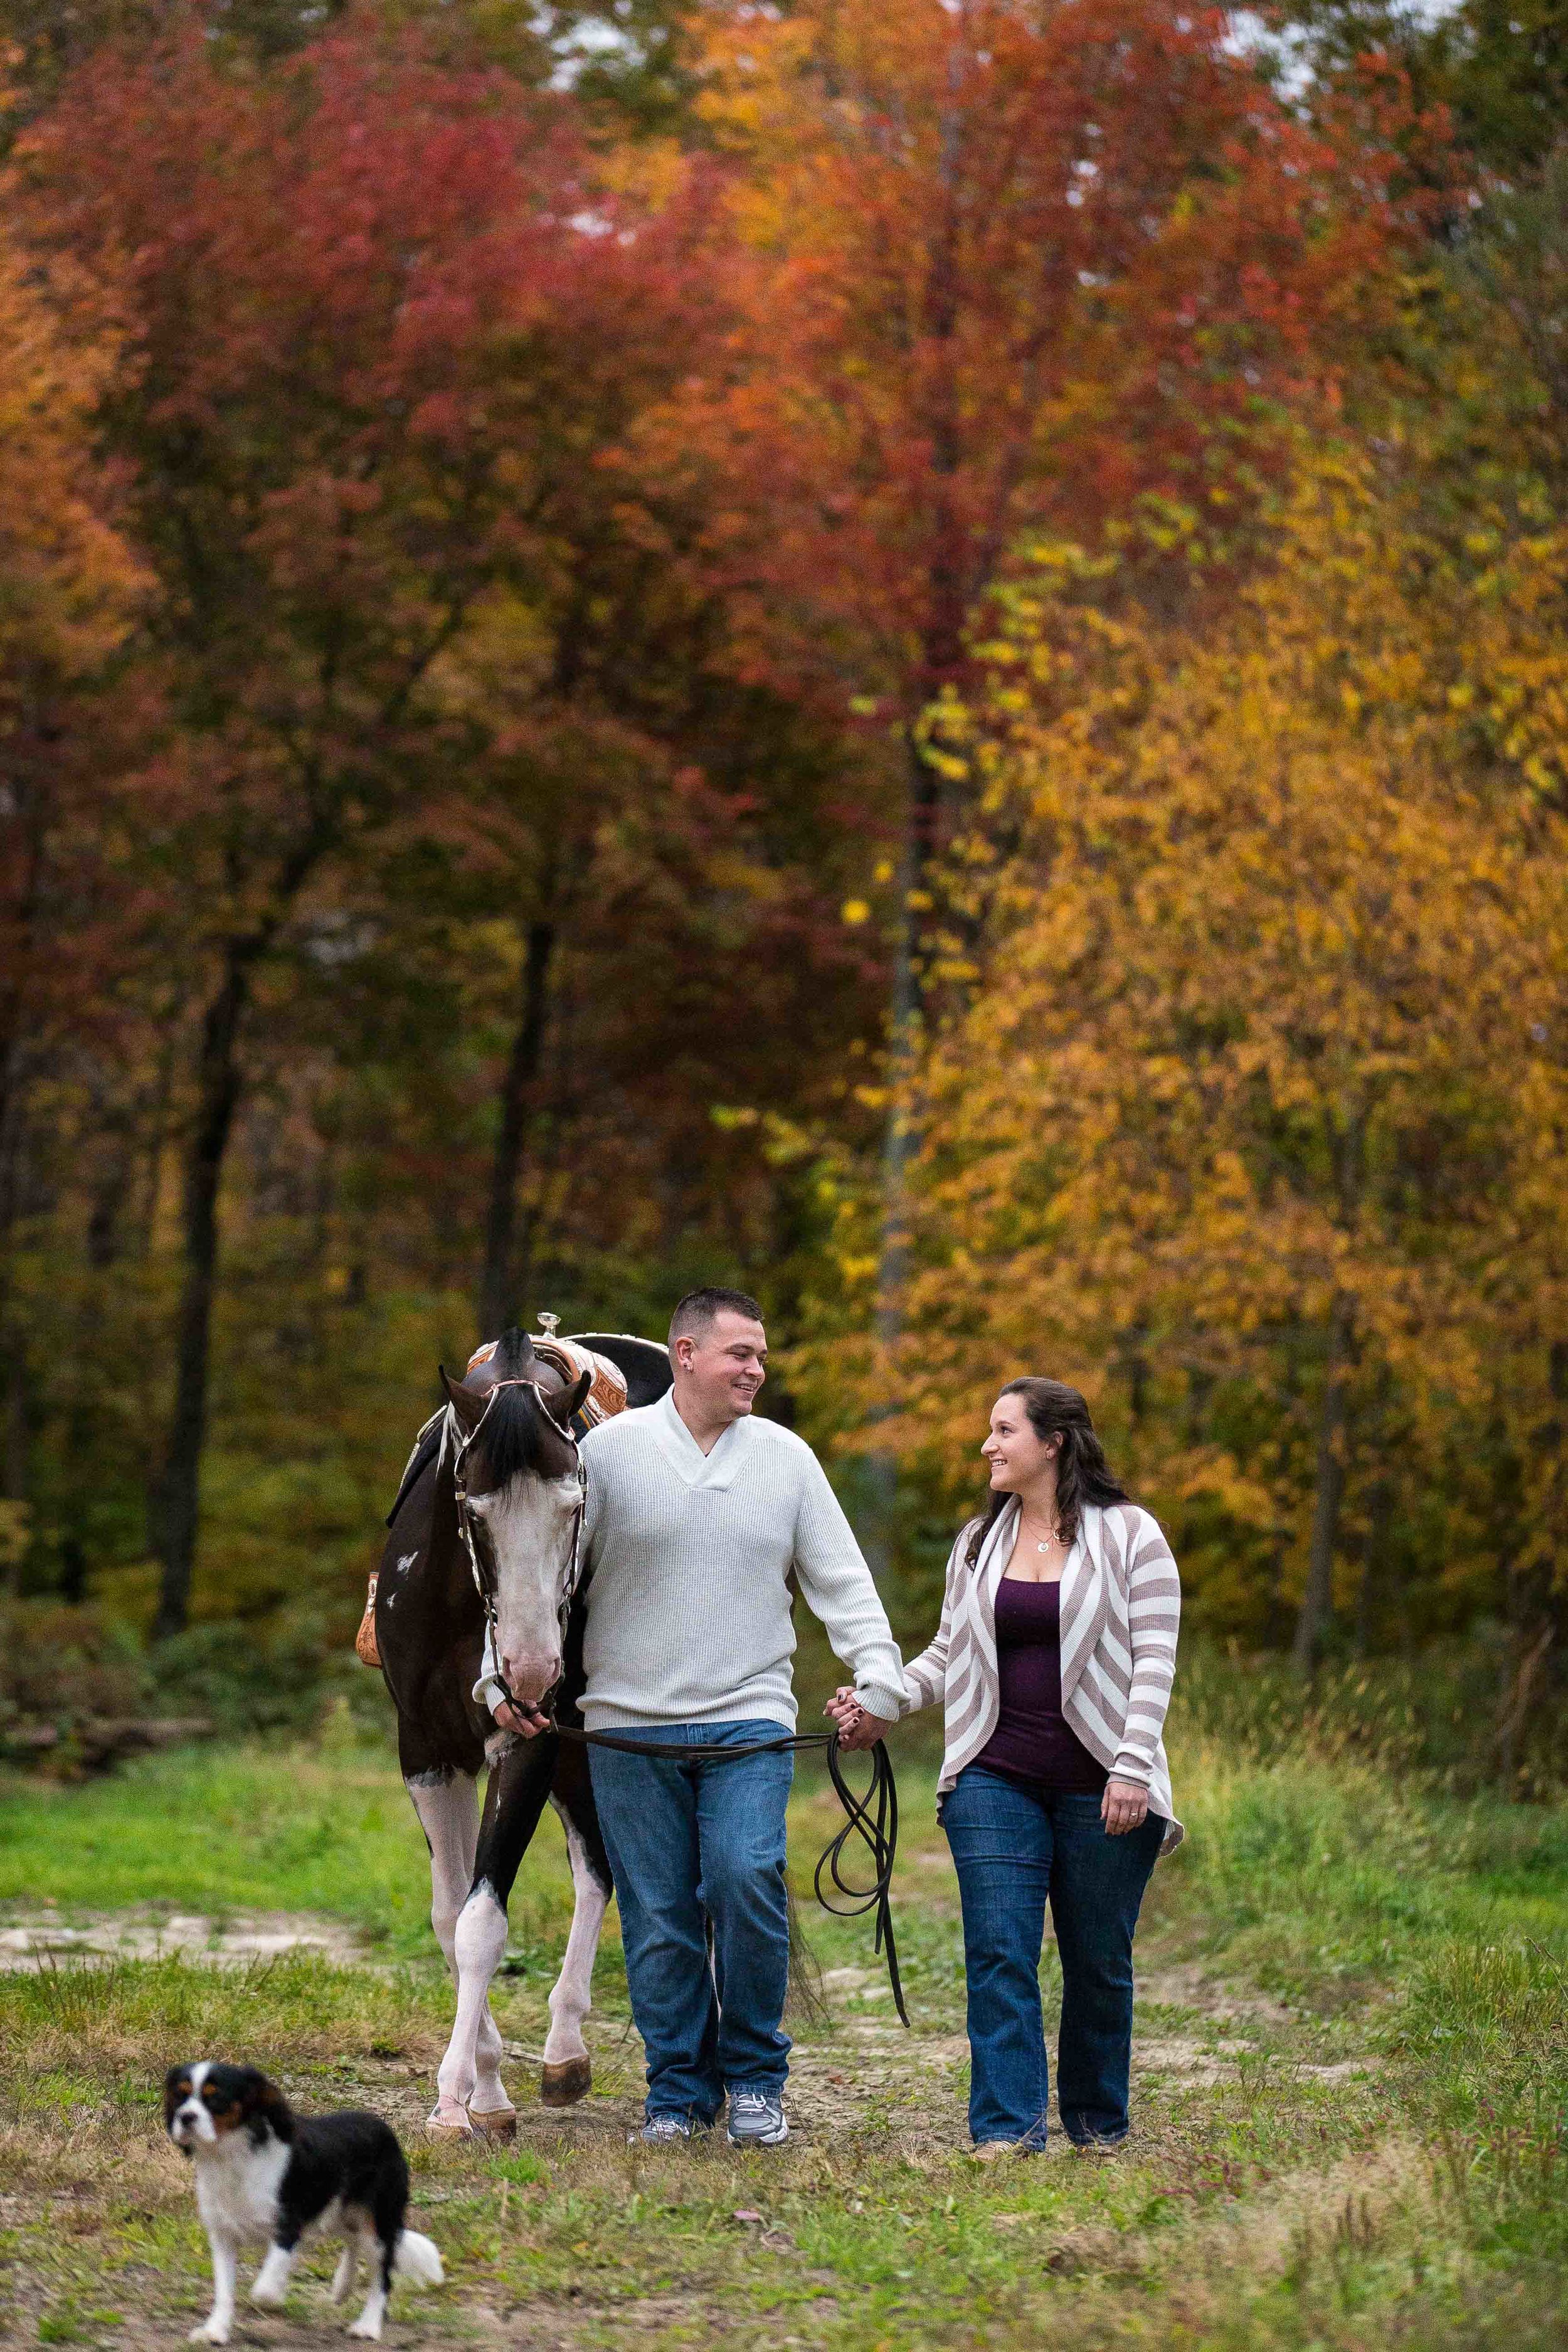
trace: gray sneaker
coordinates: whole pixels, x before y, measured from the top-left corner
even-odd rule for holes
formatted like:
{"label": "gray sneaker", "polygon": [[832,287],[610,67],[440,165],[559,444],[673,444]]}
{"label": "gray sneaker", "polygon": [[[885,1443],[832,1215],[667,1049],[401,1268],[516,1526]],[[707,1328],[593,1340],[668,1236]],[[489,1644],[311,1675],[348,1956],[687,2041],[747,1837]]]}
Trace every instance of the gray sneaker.
{"label": "gray sneaker", "polygon": [[735,2147],[780,2146],[790,2135],[780,2095],[766,2091],[738,2089],[729,2093],[728,2139]]}
{"label": "gray sneaker", "polygon": [[712,2127],[688,2114],[665,2112],[646,2118],[641,2126],[628,2135],[628,2143],[664,2146],[694,2139],[707,2133]]}

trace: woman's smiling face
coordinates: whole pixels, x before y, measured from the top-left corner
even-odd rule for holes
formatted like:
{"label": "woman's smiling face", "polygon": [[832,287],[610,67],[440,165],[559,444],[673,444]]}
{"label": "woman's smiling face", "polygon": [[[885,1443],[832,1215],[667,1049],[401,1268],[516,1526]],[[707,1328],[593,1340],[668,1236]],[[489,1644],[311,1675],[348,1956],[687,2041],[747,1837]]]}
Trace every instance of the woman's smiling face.
{"label": "woman's smiling face", "polygon": [[1042,1442],[1030,1421],[1024,1396],[1005,1392],[993,1407],[988,1434],[981,1449],[990,1469],[993,1491],[1014,1493],[1026,1488],[1055,1460],[1061,1442],[1058,1434]]}

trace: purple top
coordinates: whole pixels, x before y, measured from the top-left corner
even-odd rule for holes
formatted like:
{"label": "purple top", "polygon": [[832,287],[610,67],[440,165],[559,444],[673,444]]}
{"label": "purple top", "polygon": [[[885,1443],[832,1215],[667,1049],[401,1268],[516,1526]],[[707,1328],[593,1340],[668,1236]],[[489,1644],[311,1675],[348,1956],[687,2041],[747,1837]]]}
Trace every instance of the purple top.
{"label": "purple top", "polygon": [[1104,1790],[1109,1775],[1068,1726],[1062,1713],[1060,1655],[1060,1581],[1035,1583],[1004,1575],[996,1589],[995,1624],[1001,1707],[993,1737],[974,1761],[983,1768],[1052,1791],[1095,1794]]}

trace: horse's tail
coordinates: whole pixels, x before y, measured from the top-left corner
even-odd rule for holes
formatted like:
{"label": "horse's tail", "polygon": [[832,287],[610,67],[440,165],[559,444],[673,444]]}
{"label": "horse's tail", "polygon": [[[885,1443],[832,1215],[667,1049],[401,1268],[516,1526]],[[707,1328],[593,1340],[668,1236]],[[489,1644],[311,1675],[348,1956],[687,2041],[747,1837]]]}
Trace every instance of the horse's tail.
{"label": "horse's tail", "polygon": [[821,1968],[805,1935],[793,1890],[786,1889],[789,1942],[789,1969],[787,2007],[789,2013],[814,2026],[823,2027],[830,2021],[830,2011],[823,1986]]}
{"label": "horse's tail", "polygon": [[[817,2027],[830,2023],[831,2014],[823,1986],[820,1967],[805,1937],[794,1892],[785,1885],[788,1925],[788,1974],[785,2012]],[[713,1965],[713,1927],[710,1917],[705,1923],[710,1969]]]}

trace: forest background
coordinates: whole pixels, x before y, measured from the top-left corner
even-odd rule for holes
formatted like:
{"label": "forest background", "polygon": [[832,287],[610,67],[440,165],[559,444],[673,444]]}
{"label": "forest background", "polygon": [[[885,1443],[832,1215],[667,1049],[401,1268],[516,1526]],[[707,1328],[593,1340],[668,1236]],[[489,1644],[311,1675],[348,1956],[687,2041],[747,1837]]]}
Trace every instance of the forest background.
{"label": "forest background", "polygon": [[1534,1794],[1568,1774],[1568,10],[1557,0],[1468,0],[1449,14],[1316,1],[1240,16],[1152,0],[796,0],[789,5],[407,0],[344,11],[293,0],[5,0],[0,295],[0,1570],[6,1586],[0,1742],[158,1702],[265,1727],[372,1685],[348,1652],[383,1517],[437,1375],[510,1318],[656,1333],[692,1283],[738,1282],[764,1303],[775,1360],[765,1403],[828,1452],[904,1634],[923,1641],[994,1388],[1021,1370],[1081,1384],[1121,1472],[1172,1533],[1194,1639],[1247,1659],[1258,1706],[1335,1705],[1456,1780]]}

